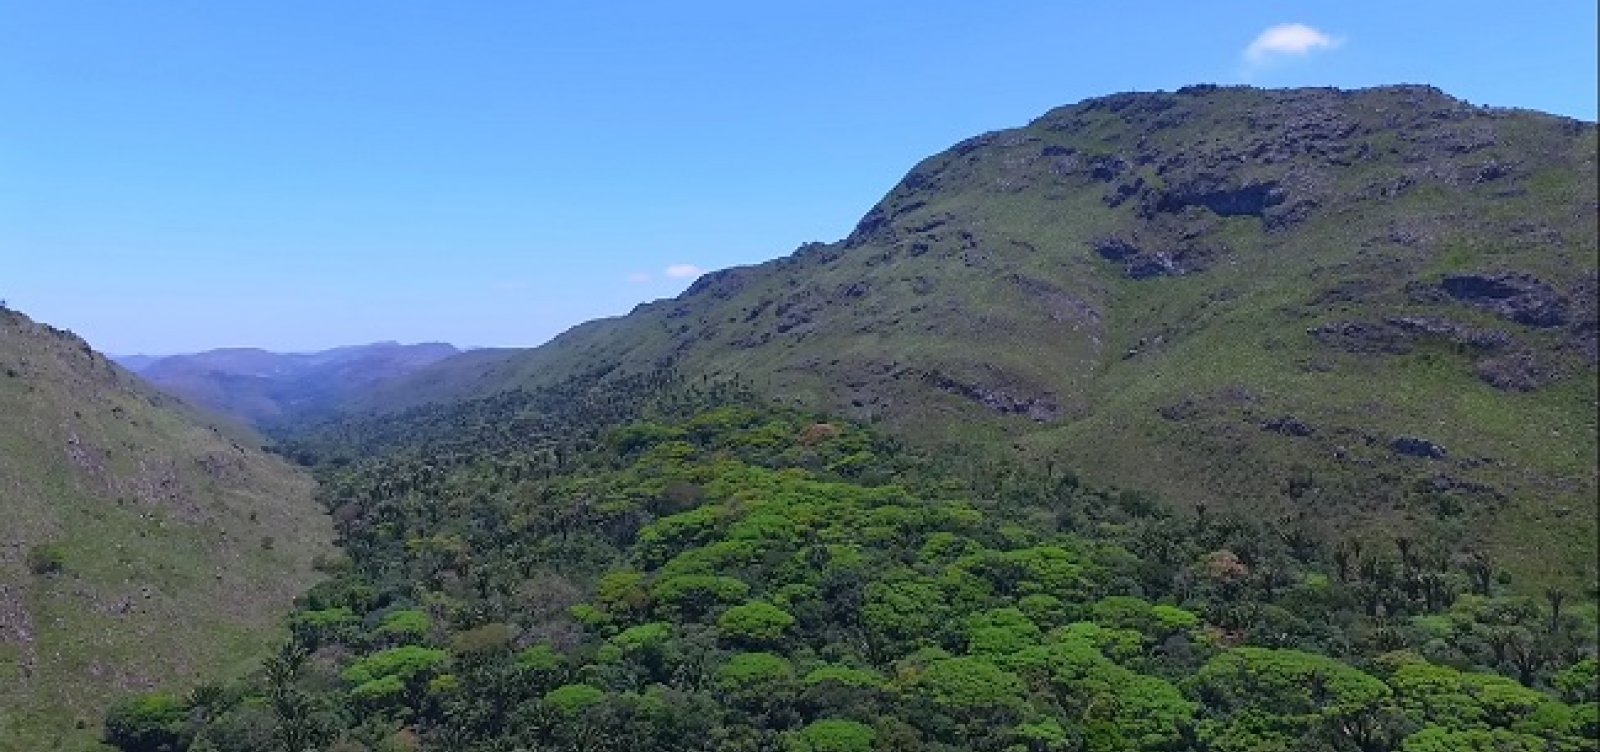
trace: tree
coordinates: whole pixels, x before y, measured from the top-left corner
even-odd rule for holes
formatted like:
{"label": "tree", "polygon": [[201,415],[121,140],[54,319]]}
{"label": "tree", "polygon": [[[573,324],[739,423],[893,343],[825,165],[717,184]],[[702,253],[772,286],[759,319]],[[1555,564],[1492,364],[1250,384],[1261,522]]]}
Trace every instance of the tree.
{"label": "tree", "polygon": [[385,615],[373,634],[391,644],[417,644],[425,641],[433,626],[432,618],[422,611],[409,609],[393,611]]}
{"label": "tree", "polygon": [[765,601],[754,601],[733,607],[724,612],[717,622],[719,630],[725,638],[740,644],[755,646],[770,645],[778,642],[795,623],[795,618],[788,612]]}
{"label": "tree", "polygon": [[[1189,735],[1197,705],[1187,699],[1171,684],[1160,678],[1139,674],[1108,659],[1095,643],[1098,637],[1091,629],[1070,630],[1060,640],[1047,647],[1042,665],[1059,702],[1082,722],[1085,749],[1095,752],[1110,752],[1123,749],[1160,750],[1177,749]],[[1119,630],[1104,630],[1114,635]]]}
{"label": "tree", "polygon": [[659,581],[654,588],[654,599],[671,613],[687,619],[698,619],[720,604],[737,602],[749,594],[750,587],[738,579],[717,575],[702,575],[697,574],[672,577]]}
{"label": "tree", "polygon": [[1295,650],[1242,647],[1220,654],[1205,664],[1193,679],[1194,694],[1206,705],[1210,721],[1201,725],[1201,739],[1220,749],[1230,747],[1218,743],[1229,739],[1260,738],[1252,744],[1280,743],[1299,738],[1320,737],[1329,743],[1361,750],[1381,749],[1394,730],[1389,718],[1393,692],[1380,680],[1333,658]]}
{"label": "tree", "polygon": [[564,716],[570,717],[600,703],[605,699],[606,693],[602,690],[592,686],[581,684],[568,684],[552,690],[543,697],[544,705]]}
{"label": "tree", "polygon": [[785,658],[771,653],[753,652],[736,654],[716,671],[716,685],[724,691],[737,695],[747,695],[755,693],[769,693],[785,686],[794,679],[794,671],[791,662]]}
{"label": "tree", "polygon": [[966,656],[937,660],[930,663],[915,683],[915,689],[940,706],[953,711],[972,714],[1020,708],[1025,694],[1023,684],[1018,676],[1002,669],[986,658]]}
{"label": "tree", "polygon": [[313,704],[308,694],[297,685],[308,654],[304,647],[293,640],[283,644],[277,654],[263,662],[267,683],[267,696],[277,720],[275,737],[285,752],[304,752],[315,747],[322,733],[315,718]]}
{"label": "tree", "polygon": [[1449,729],[1436,726],[1428,726],[1407,737],[1401,747],[1401,752],[1547,752],[1550,748],[1545,739],[1502,729]]}
{"label": "tree", "polygon": [[811,723],[788,737],[786,747],[793,752],[872,752],[876,738],[873,728],[855,721],[836,719],[825,719]]}
{"label": "tree", "polygon": [[1600,699],[1600,661],[1593,657],[1589,657],[1557,673],[1552,679],[1552,684],[1569,702],[1580,703],[1594,703]]}

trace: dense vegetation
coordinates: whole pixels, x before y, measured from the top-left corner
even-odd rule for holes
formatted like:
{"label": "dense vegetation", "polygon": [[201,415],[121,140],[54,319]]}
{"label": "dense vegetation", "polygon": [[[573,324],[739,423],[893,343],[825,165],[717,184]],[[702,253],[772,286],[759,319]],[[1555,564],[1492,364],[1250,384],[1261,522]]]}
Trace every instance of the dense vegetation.
{"label": "dense vegetation", "polygon": [[1599,737],[1593,600],[1554,589],[1541,598],[1511,595],[1497,561],[1441,538],[1327,539],[1308,517],[1252,518],[1198,507],[1180,512],[1143,495],[1090,486],[1064,470],[917,452],[862,426],[759,404],[739,385],[692,383],[657,372],[623,379],[581,378],[557,387],[330,427],[287,450],[316,463],[346,554],[289,618],[292,639],[248,681],[126,699],[106,719],[106,739],[125,750],[683,750],[829,752],[908,750],[1333,750],[1413,752],[1594,749]]}

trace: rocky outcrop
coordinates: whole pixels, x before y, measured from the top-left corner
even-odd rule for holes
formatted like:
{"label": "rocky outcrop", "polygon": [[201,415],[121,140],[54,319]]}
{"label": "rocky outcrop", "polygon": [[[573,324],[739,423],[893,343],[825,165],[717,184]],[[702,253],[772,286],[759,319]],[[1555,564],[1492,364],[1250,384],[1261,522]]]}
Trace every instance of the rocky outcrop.
{"label": "rocky outcrop", "polygon": [[1552,381],[1558,374],[1548,361],[1531,351],[1525,350],[1480,360],[1476,363],[1474,369],[1479,378],[1498,389],[1505,391],[1532,391]]}
{"label": "rocky outcrop", "polygon": [[1364,354],[1402,354],[1412,351],[1414,337],[1391,325],[1382,322],[1338,321],[1310,328],[1306,332],[1324,346],[1347,353]]}
{"label": "rocky outcrop", "polygon": [[1531,275],[1520,273],[1499,273],[1495,274],[1466,274],[1447,276],[1440,283],[1441,288],[1455,300],[1490,312],[1503,318],[1531,327],[1547,327],[1560,326],[1568,321],[1567,300],[1549,285]]}
{"label": "rocky outcrop", "polygon": [[1038,422],[1051,422],[1061,419],[1063,409],[1052,396],[1027,394],[1018,389],[968,382],[937,371],[930,371],[925,376],[925,380],[935,388],[977,403],[1002,414],[1023,416]]}
{"label": "rocky outcrop", "polygon": [[1293,437],[1308,437],[1315,434],[1315,428],[1309,424],[1293,416],[1283,416],[1266,421],[1262,426],[1263,430],[1274,432]]}
{"label": "rocky outcrop", "polygon": [[1478,358],[1472,364],[1473,372],[1486,383],[1504,391],[1531,391],[1549,383],[1559,375],[1548,358],[1523,345],[1509,332],[1500,329],[1472,326],[1443,317],[1419,316],[1393,316],[1377,322],[1361,321],[1340,321],[1309,328],[1308,333],[1322,345],[1345,353],[1399,355],[1412,352],[1419,344],[1429,341],[1450,343]]}
{"label": "rocky outcrop", "polygon": [[1491,351],[1502,350],[1515,344],[1515,339],[1507,332],[1501,330],[1474,327],[1444,318],[1415,316],[1388,317],[1384,322],[1405,333],[1420,338],[1433,337],[1480,350]]}
{"label": "rocky outcrop", "polygon": [[1402,456],[1426,459],[1444,459],[1448,454],[1445,447],[1426,439],[1409,436],[1402,436],[1392,440],[1389,445],[1392,452]]}
{"label": "rocky outcrop", "polygon": [[1108,237],[1092,241],[1091,246],[1100,257],[1122,265],[1124,276],[1130,279],[1141,280],[1159,277],[1180,276],[1203,271],[1218,254],[1213,250],[1196,246],[1181,246],[1171,249],[1149,250],[1123,238]]}
{"label": "rocky outcrop", "polygon": [[1272,181],[1246,184],[1230,187],[1214,179],[1206,179],[1176,189],[1163,192],[1155,199],[1154,211],[1165,212],[1177,212],[1189,206],[1201,206],[1220,216],[1249,216],[1262,217],[1268,209],[1285,201],[1285,194],[1278,184]]}
{"label": "rocky outcrop", "polygon": [[1447,318],[1419,316],[1396,316],[1377,321],[1338,321],[1311,328],[1307,332],[1324,345],[1350,353],[1382,353],[1399,354],[1410,352],[1418,342],[1429,339],[1448,342],[1482,352],[1497,352],[1513,347],[1517,342],[1510,333],[1497,329],[1474,327]]}

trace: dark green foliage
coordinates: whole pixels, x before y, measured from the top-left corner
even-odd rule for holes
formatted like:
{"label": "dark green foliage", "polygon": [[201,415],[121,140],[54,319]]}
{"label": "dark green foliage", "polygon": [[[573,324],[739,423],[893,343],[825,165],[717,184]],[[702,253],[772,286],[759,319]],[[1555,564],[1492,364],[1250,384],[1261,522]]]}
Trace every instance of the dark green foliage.
{"label": "dark green foliage", "polygon": [[182,700],[169,694],[155,693],[127,698],[117,702],[108,711],[105,726],[105,740],[126,752],[178,752],[186,747],[190,734],[186,724],[188,708]]}
{"label": "dark green foliage", "polygon": [[875,733],[871,727],[855,721],[828,719],[813,722],[796,732],[787,740],[788,748],[796,752],[870,752],[874,749]]}
{"label": "dark green foliage", "polygon": [[[201,736],[234,734],[245,707],[272,707],[279,741],[380,745],[403,729],[431,747],[478,752],[512,749],[657,750],[1020,750],[1321,750],[1382,752],[1530,738],[1577,750],[1595,734],[1583,680],[1593,674],[1592,612],[1573,607],[1554,619],[1539,602],[1510,596],[1491,581],[1488,594],[1431,601],[1414,580],[1471,578],[1446,555],[1388,567],[1368,543],[1341,577],[1333,574],[1331,547],[1298,537],[1293,522],[1179,515],[1132,497],[1007,467],[1002,474],[957,474],[857,426],[749,404],[734,389],[673,387],[657,398],[589,381],[520,402],[416,413],[417,431],[382,428],[379,454],[321,466],[328,505],[337,511],[350,564],[309,594],[291,621],[294,644],[260,680],[239,687],[246,700],[215,719],[194,721]],[[541,409],[527,434],[495,429],[494,409],[527,410]],[[456,445],[434,444],[428,425],[464,425]]]}

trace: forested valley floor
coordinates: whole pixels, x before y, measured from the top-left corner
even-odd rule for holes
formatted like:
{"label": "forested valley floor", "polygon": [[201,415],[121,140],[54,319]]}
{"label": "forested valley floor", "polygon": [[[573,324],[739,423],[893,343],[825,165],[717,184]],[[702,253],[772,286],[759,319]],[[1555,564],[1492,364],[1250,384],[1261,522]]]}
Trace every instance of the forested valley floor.
{"label": "forested valley floor", "polygon": [[280,452],[315,467],[344,549],[288,619],[291,638],[247,680],[125,699],[106,718],[106,740],[128,752],[359,750],[787,750],[793,752],[1130,750],[1575,751],[1597,748],[1594,594],[1530,589],[1504,576],[1498,562],[1463,541],[1331,536],[1308,517],[1246,518],[1086,484],[1065,468],[1016,466],[1002,459],[911,449],[867,426],[763,404],[738,384],[683,381],[665,372],[619,378],[581,377],[552,388],[412,410],[398,417],[331,424],[284,443]]}

